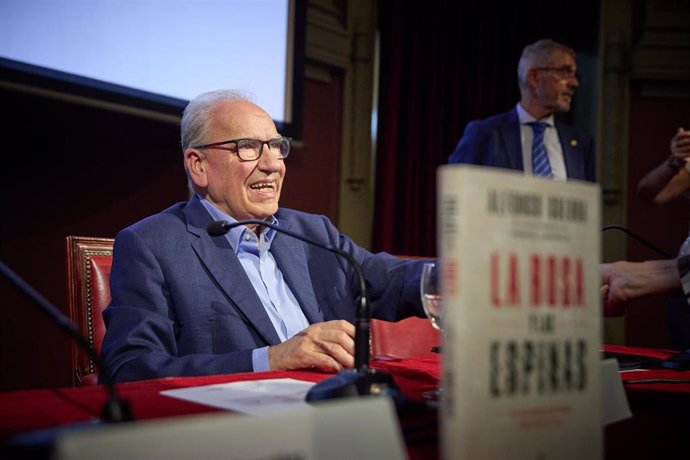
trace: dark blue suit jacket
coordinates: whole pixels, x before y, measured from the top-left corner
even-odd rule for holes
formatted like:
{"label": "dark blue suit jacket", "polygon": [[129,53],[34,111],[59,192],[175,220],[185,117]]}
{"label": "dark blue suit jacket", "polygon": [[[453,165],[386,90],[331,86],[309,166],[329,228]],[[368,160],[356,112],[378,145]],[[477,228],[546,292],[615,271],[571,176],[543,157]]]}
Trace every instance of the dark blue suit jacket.
{"label": "dark blue suit jacket", "polygon": [[[449,159],[449,163],[460,163],[490,166],[524,171],[520,138],[520,127],[516,108],[514,108],[508,112],[490,117],[483,120],[473,121],[468,124],[463,135]],[[578,179],[596,182],[596,160],[593,140],[590,136],[580,133],[572,127],[556,122],[556,127],[563,152],[567,175],[568,179]]]}
{"label": "dark blue suit jacket", "polygon": [[[137,380],[167,376],[188,376],[252,371],[252,349],[278,344],[279,338],[240,262],[225,237],[209,237],[205,228],[213,220],[196,196],[187,203],[180,203],[123,230],[116,236],[111,277],[112,302],[103,313],[107,329],[102,348],[102,355],[117,381]],[[351,266],[334,254],[277,232],[270,250],[310,324],[339,318],[354,322],[359,283]],[[419,282],[422,262],[405,261],[384,253],[374,255],[359,247],[339,232],[326,217],[281,208],[276,215],[280,226],[314,240],[349,251],[362,266],[369,284],[373,315],[381,319],[396,320],[412,315],[424,316],[419,296]]]}

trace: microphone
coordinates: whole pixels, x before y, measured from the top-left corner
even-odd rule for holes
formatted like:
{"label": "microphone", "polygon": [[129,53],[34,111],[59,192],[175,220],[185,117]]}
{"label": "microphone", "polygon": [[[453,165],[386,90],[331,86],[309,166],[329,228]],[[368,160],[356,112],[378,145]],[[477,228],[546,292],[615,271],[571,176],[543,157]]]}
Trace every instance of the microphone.
{"label": "microphone", "polygon": [[49,319],[69,334],[88,355],[91,360],[98,366],[104,384],[108,393],[108,399],[103,407],[101,417],[105,422],[123,422],[132,420],[131,408],[127,402],[118,397],[113,383],[112,376],[109,369],[95,352],[86,339],[72,322],[52,304],[5,264],[0,260],[0,272],[25,295],[30,298]]}
{"label": "microphone", "polygon": [[208,225],[207,232],[212,237],[226,235],[232,228],[248,225],[258,225],[270,228],[284,234],[342,257],[355,269],[360,285],[360,300],[357,307],[355,325],[355,360],[354,369],[341,371],[335,376],[327,379],[315,385],[307,394],[306,400],[311,402],[350,396],[367,395],[387,395],[392,397],[396,403],[401,403],[404,398],[390,375],[380,371],[375,371],[369,367],[369,343],[371,314],[365,276],[360,265],[351,254],[331,245],[318,242],[265,221],[259,220],[244,220],[232,223],[225,221],[215,221]]}

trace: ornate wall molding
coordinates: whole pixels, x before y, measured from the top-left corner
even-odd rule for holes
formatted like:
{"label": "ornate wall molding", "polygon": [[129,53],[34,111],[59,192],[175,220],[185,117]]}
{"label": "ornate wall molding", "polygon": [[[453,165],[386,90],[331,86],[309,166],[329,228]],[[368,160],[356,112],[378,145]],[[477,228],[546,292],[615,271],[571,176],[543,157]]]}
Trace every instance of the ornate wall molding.
{"label": "ornate wall molding", "polygon": [[343,74],[342,138],[340,164],[338,207],[338,227],[364,248],[370,246],[373,218],[374,189],[373,184],[374,171],[373,164],[374,153],[371,129],[371,124],[375,79],[374,71],[376,28],[376,2],[369,0],[350,0],[346,2],[337,2],[333,0],[309,0],[307,14],[306,77],[316,81],[328,83],[333,71]]}
{"label": "ornate wall molding", "polygon": [[639,38],[634,45],[632,51],[632,69],[631,80],[642,83],[642,94],[652,97],[673,97],[690,98],[690,3],[686,0],[646,0],[644,7],[644,16],[639,33]]}

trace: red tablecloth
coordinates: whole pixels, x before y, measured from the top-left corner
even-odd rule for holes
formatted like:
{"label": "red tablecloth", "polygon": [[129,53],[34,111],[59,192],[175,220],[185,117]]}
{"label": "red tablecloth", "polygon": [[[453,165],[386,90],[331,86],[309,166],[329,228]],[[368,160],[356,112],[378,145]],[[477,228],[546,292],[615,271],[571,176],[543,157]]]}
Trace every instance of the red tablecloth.
{"label": "red tablecloth", "polygon": [[[653,368],[651,369],[639,369],[621,372],[621,376],[627,392],[649,392],[690,393],[690,371],[685,371],[681,372],[671,369]],[[666,359],[678,351],[609,345],[604,345],[602,350],[614,353],[645,356],[662,359]]]}
{"label": "red tablecloth", "polygon": [[[642,459],[659,453],[658,446],[668,446],[664,453],[675,452],[680,442],[679,432],[690,436],[690,383],[659,383],[650,382],[625,384],[634,418],[606,427],[606,458]],[[0,394],[0,442],[21,433],[96,419],[106,399],[105,389],[101,386],[5,392]],[[436,411],[423,404],[422,393],[437,388],[440,380],[440,356],[428,356],[399,360],[380,360],[372,362],[372,367],[390,373],[411,404],[398,411],[410,459],[438,458],[438,447]],[[116,385],[118,393],[132,405],[134,419],[141,420],[211,412],[217,409],[159,395],[162,390],[246,380],[287,377],[316,382],[328,378],[331,374],[303,371],[291,371],[191,377],[166,378]],[[690,379],[690,371],[680,372],[670,370],[652,369],[621,373],[623,381],[658,379]],[[673,351],[606,346],[605,351],[619,352],[664,358],[671,355]]]}
{"label": "red tablecloth", "polygon": [[[107,396],[103,386],[0,392],[0,442],[22,433],[97,419]],[[115,385],[119,396],[131,404],[134,420],[142,420],[219,411],[213,408],[160,395],[161,391],[170,389],[239,381],[274,378],[290,378],[318,382],[331,376],[326,373],[303,371],[271,372],[189,377],[164,378]],[[437,388],[440,378],[438,356],[428,356],[414,359],[377,361],[372,362],[373,368],[390,372],[406,397],[411,401],[422,401],[422,393]],[[402,427],[414,433],[408,445],[411,458],[425,458],[427,454],[436,455],[436,412],[421,405],[413,409],[405,409],[407,413]]]}

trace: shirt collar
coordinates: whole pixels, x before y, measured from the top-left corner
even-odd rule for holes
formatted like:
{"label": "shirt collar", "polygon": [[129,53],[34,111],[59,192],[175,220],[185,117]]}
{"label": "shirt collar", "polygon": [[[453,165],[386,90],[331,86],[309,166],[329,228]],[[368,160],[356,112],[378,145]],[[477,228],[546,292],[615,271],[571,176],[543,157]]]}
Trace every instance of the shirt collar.
{"label": "shirt collar", "polygon": [[547,124],[547,126],[551,127],[555,126],[555,122],[553,113],[548,116],[543,118],[539,120],[536,119],[525,110],[519,102],[518,102],[516,106],[519,121],[521,125],[524,125],[536,121]]}
{"label": "shirt collar", "polygon": [[[239,251],[242,239],[246,233],[254,235],[254,233],[245,226],[239,226],[231,229],[225,236],[235,253]],[[237,220],[217,208],[209,201],[197,194],[197,197],[209,213],[214,220],[226,221],[232,223],[238,222]],[[273,228],[262,227],[260,234],[261,240],[267,243],[269,249],[276,232]],[[279,225],[279,221],[273,215],[264,220],[274,225]],[[259,240],[259,245],[263,244]]]}

